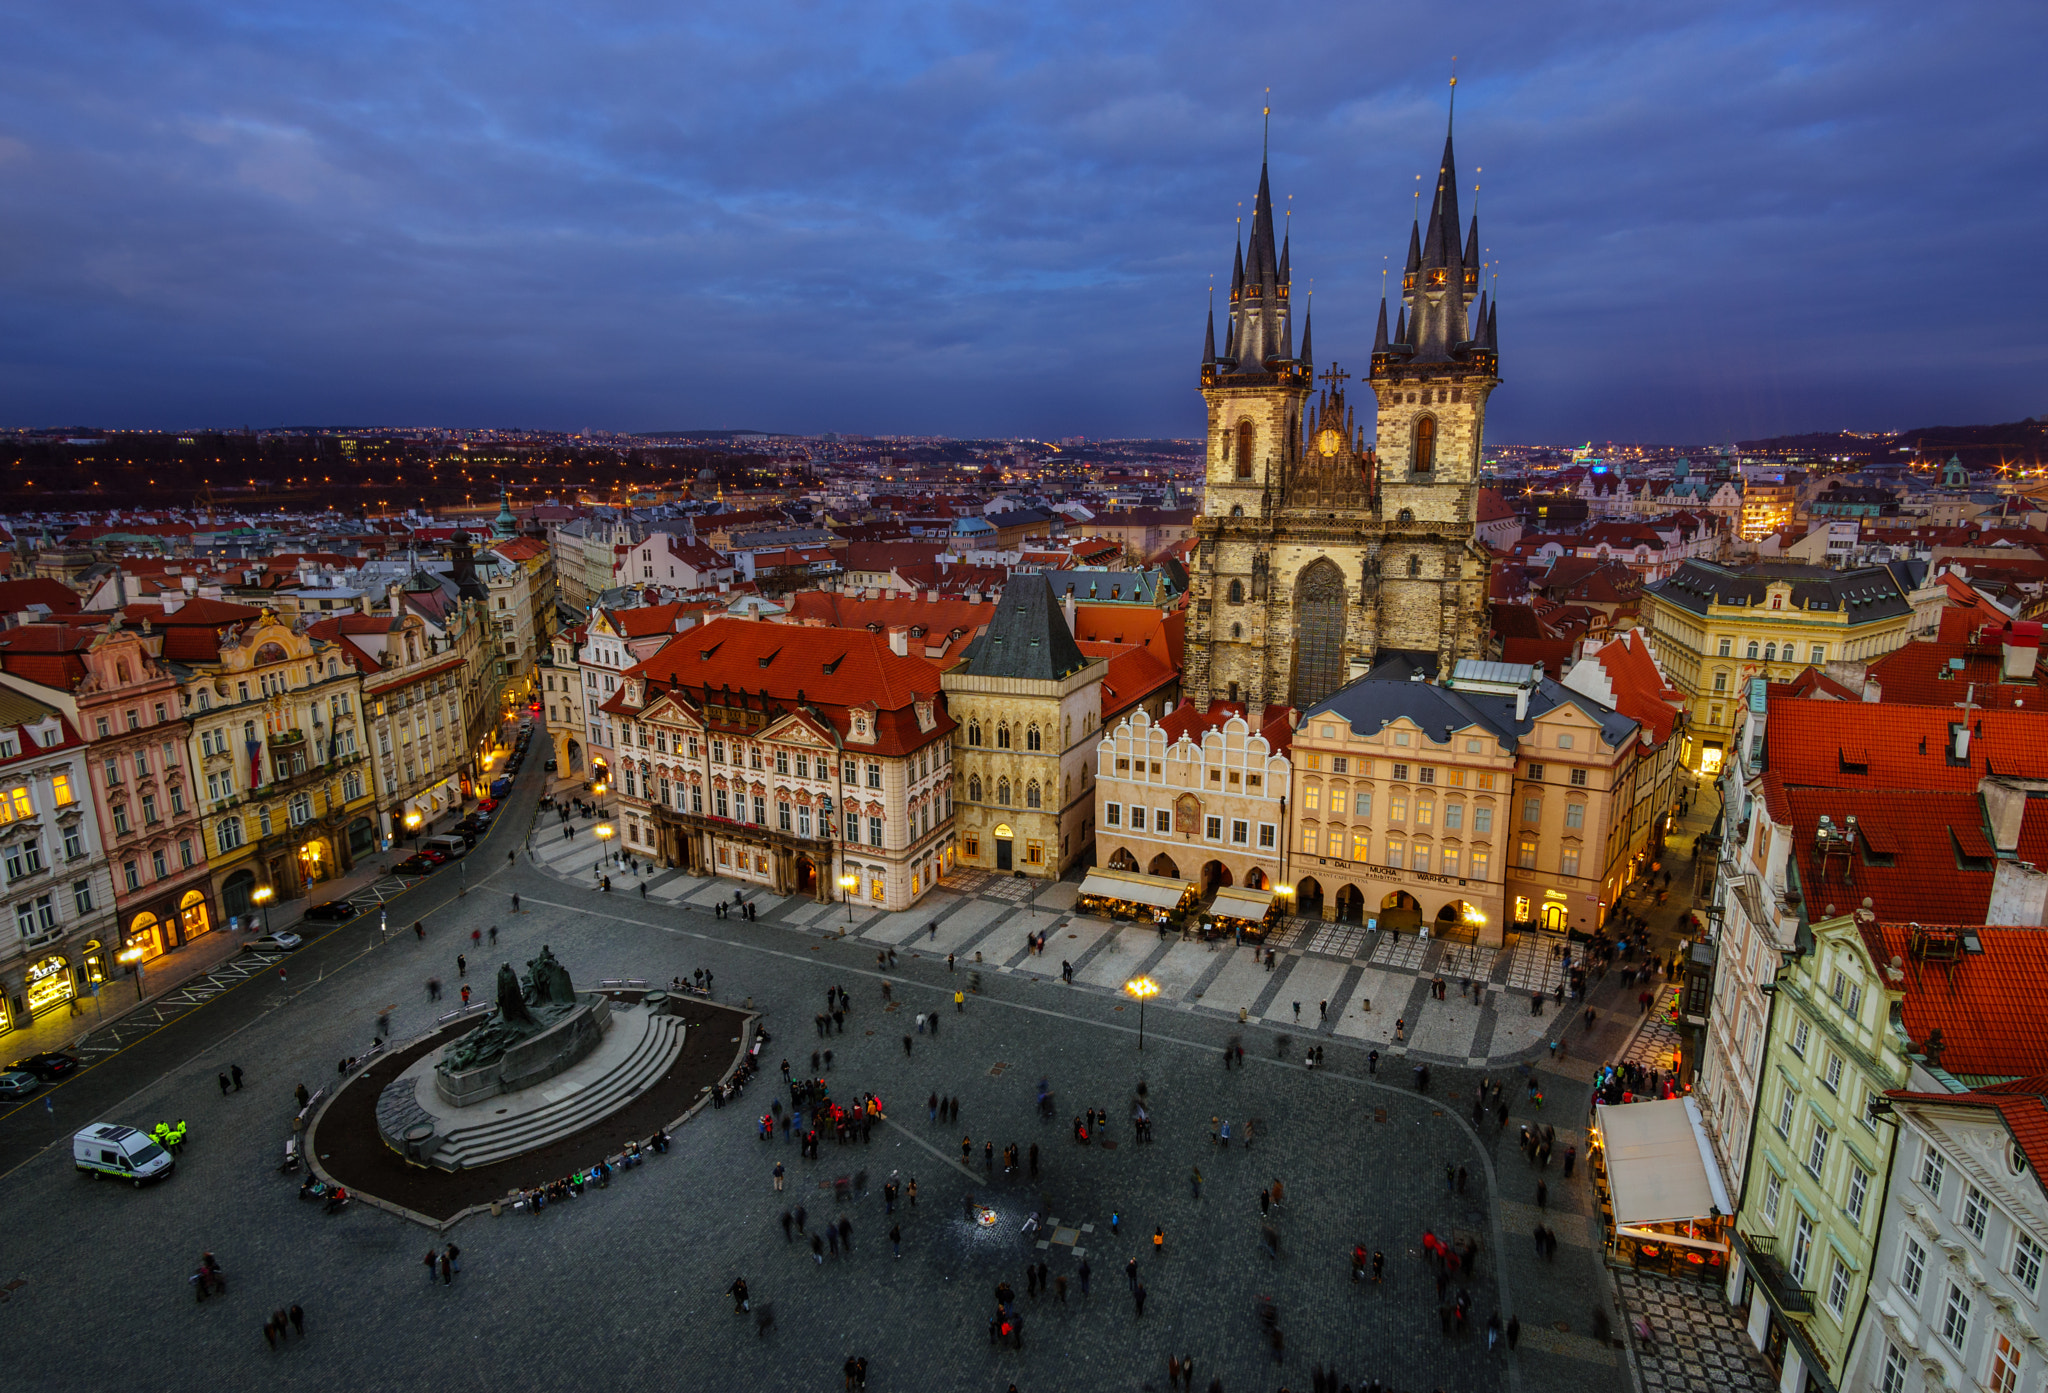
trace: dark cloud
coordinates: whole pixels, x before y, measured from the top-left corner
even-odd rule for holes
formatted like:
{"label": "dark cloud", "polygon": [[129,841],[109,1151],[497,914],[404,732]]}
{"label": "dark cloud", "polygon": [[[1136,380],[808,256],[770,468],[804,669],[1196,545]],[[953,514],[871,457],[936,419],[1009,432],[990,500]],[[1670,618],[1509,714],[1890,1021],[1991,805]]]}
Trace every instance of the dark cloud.
{"label": "dark cloud", "polygon": [[1403,253],[1414,188],[1441,148],[1448,58],[1458,54],[1460,181],[1478,185],[1483,241],[1500,270],[1504,387],[1494,400],[1496,437],[1722,439],[1778,430],[2012,418],[2048,409],[2042,381],[2044,134],[2031,98],[2048,20],[2036,6],[1909,3],[1388,7],[1383,5],[755,3],[751,5],[354,3],[164,4],[17,7],[0,57],[0,421],[178,425],[366,421],[661,428],[721,425],[969,434],[1193,434],[1201,424],[1194,378],[1206,288],[1228,274],[1234,217],[1255,186],[1264,88],[1272,87],[1274,191],[1293,207],[1297,296],[1314,280],[1318,352],[1363,366],[1384,264]]}

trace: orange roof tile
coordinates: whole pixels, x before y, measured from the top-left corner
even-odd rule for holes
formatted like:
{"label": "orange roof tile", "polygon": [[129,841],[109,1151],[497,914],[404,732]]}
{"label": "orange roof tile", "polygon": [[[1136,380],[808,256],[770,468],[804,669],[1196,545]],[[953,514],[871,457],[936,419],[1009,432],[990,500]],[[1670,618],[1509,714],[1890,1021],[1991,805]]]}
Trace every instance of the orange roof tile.
{"label": "orange roof tile", "polygon": [[2036,927],[1981,926],[1968,914],[1924,918],[1921,924],[1970,925],[1982,952],[1963,952],[1949,965],[1915,959],[1912,949],[1912,926],[1889,917],[1862,936],[1880,967],[1896,955],[1903,960],[1905,1000],[1903,1014],[1907,1034],[1917,1047],[1939,1028],[1942,1038],[1941,1069],[1964,1078],[2016,1078],[2048,1073],[2048,1017],[2038,1006],[2048,995],[2048,932]]}

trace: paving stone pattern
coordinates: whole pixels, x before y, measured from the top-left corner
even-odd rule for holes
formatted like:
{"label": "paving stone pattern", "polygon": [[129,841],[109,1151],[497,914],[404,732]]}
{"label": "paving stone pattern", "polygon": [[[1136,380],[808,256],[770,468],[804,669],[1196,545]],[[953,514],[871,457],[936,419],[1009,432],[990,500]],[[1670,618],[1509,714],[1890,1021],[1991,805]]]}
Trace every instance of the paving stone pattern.
{"label": "paving stone pattern", "polygon": [[1778,1381],[1715,1286],[1653,1274],[1623,1270],[1616,1273],[1616,1282],[1624,1315],[1646,1319],[1651,1331],[1650,1341],[1631,1340],[1645,1393],[1771,1393]]}

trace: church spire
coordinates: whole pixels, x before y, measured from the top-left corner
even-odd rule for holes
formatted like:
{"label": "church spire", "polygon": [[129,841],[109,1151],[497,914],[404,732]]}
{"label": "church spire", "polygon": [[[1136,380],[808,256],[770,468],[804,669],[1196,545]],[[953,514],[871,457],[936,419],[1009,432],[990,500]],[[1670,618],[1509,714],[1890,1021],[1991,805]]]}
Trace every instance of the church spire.
{"label": "church spire", "polygon": [[1383,293],[1379,308],[1376,332],[1372,351],[1375,356],[1386,353],[1389,348],[1386,298]]}
{"label": "church spire", "polygon": [[1225,375],[1284,373],[1293,362],[1290,297],[1291,287],[1291,244],[1284,229],[1277,229],[1268,162],[1263,158],[1247,236],[1241,238],[1235,253],[1225,351],[1216,364]]}
{"label": "church spire", "polygon": [[1306,371],[1313,372],[1313,357],[1311,344],[1312,336],[1312,297],[1305,312],[1303,337],[1298,361]]}
{"label": "church spire", "polygon": [[1212,284],[1209,293],[1209,305],[1206,317],[1205,341],[1202,365],[1205,369],[1213,369],[1216,362]]}

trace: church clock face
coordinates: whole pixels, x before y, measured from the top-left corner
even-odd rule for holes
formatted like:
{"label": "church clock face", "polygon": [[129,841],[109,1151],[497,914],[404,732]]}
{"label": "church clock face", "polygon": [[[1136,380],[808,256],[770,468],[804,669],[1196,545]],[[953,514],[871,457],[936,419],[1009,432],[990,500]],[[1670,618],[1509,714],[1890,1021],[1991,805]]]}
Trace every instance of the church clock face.
{"label": "church clock face", "polygon": [[1324,428],[1316,437],[1315,443],[1319,454],[1326,456],[1336,456],[1342,447],[1344,438],[1341,432],[1333,428]]}

